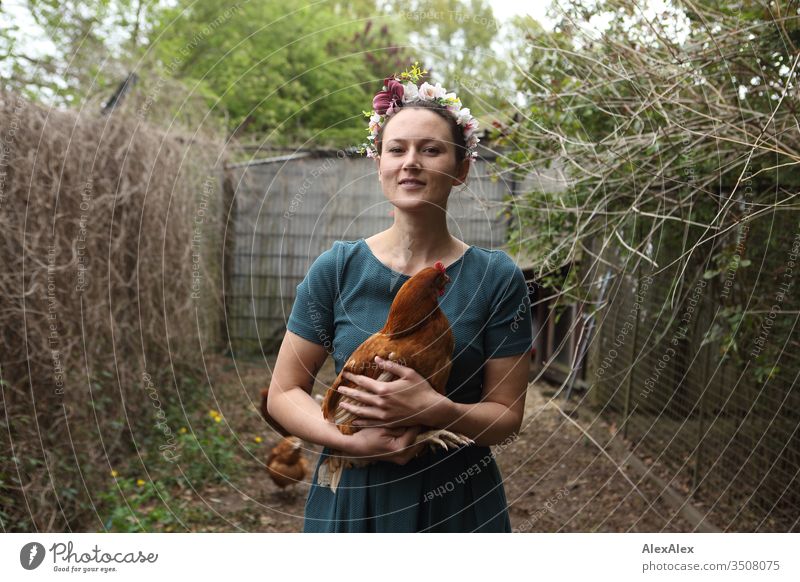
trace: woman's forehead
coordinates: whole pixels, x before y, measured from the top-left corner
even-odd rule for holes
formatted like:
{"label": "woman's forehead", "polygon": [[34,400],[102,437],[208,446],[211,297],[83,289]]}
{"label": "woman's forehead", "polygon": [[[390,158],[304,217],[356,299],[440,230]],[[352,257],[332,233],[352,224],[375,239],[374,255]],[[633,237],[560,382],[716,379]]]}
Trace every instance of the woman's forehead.
{"label": "woman's forehead", "polygon": [[439,115],[431,111],[418,108],[408,108],[397,112],[386,126],[383,133],[384,142],[393,139],[436,139],[449,142],[450,128],[446,120]]}

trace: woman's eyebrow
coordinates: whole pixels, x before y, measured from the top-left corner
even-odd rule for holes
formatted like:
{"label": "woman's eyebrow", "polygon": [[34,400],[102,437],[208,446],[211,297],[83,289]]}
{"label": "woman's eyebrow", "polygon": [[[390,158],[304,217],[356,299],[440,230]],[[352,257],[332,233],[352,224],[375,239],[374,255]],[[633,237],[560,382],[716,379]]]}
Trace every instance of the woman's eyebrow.
{"label": "woman's eyebrow", "polygon": [[447,142],[434,138],[413,138],[409,139],[401,138],[393,138],[387,141],[387,145],[394,142],[400,143],[404,143],[407,141],[411,141],[432,142],[439,143],[443,144]]}

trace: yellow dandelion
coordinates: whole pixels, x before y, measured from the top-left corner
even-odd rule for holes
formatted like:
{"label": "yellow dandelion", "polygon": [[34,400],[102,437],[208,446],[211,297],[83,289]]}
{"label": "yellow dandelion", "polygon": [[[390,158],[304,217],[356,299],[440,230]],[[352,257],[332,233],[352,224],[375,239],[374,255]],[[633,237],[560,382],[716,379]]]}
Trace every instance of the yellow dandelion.
{"label": "yellow dandelion", "polygon": [[118,473],[116,470],[111,470],[111,476],[114,478],[118,477],[119,474]]}
{"label": "yellow dandelion", "polygon": [[145,481],[141,479],[137,479],[136,483],[137,485],[137,486],[141,487],[145,485]]}
{"label": "yellow dandelion", "polygon": [[262,442],[262,438],[260,436],[257,436],[253,438],[256,443],[260,443]]}
{"label": "yellow dandelion", "polygon": [[220,416],[216,416],[215,418],[214,416],[214,421],[218,423],[221,422],[222,418]]}
{"label": "yellow dandelion", "polygon": [[209,411],[209,416],[213,418],[219,417],[220,415],[218,411],[212,409],[212,410]]}
{"label": "yellow dandelion", "polygon": [[180,433],[183,434],[187,433],[187,428],[185,427],[181,427],[179,430]]}

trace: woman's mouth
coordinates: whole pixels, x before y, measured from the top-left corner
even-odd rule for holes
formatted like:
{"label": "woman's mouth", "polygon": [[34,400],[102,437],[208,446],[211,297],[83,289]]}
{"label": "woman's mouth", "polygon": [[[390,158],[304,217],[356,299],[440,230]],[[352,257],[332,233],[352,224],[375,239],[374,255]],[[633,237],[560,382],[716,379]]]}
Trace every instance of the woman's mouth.
{"label": "woman's mouth", "polygon": [[424,187],[425,183],[419,180],[413,179],[404,179],[399,182],[400,186],[405,189],[418,189]]}

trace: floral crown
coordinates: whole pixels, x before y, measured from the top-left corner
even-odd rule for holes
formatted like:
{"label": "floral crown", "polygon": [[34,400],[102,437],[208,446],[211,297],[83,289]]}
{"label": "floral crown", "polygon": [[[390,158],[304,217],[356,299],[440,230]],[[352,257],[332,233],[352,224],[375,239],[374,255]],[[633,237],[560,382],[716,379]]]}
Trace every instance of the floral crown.
{"label": "floral crown", "polygon": [[404,105],[419,101],[432,101],[445,107],[462,129],[466,145],[467,157],[473,159],[477,158],[477,144],[480,140],[475,133],[479,123],[471,114],[469,108],[462,108],[461,102],[454,92],[449,92],[438,83],[434,86],[424,81],[419,87],[417,83],[427,71],[420,70],[416,61],[411,69],[393,77],[385,78],[382,90],[376,94],[373,100],[373,112],[363,111],[364,115],[369,118],[368,141],[360,146],[359,153],[366,153],[367,157],[374,158],[378,154],[375,141],[380,130],[391,116],[401,109]]}

